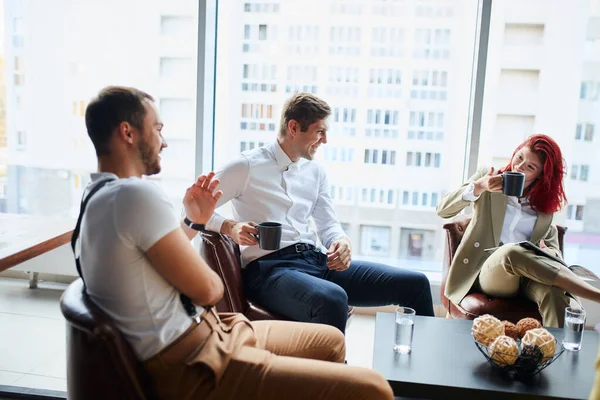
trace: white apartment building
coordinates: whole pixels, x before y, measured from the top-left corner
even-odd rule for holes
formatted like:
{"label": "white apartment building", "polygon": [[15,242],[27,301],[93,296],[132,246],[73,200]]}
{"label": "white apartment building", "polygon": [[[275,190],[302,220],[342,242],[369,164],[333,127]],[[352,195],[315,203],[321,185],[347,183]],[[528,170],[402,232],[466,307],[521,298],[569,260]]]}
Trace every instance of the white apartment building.
{"label": "white apartment building", "polygon": [[[443,221],[435,215],[435,207],[444,194],[463,182],[477,47],[479,2],[470,0],[230,0],[218,2],[214,154],[216,168],[242,152],[276,139],[282,103],[295,91],[309,91],[325,99],[333,108],[327,145],[320,148],[317,160],[326,166],[337,213],[354,244],[354,254],[404,267],[440,271],[444,247]],[[90,98],[104,85],[119,84],[140,87],[155,96],[165,123],[164,133],[169,146],[163,153],[163,171],[158,179],[176,202],[194,177],[198,6],[195,0],[47,0],[4,0],[4,42],[8,152],[7,212],[28,213],[72,213],[77,210],[81,191],[95,165],[93,150],[85,132],[83,113]],[[599,114],[600,72],[600,24],[597,0],[493,0],[479,151],[480,165],[504,166],[516,145],[530,133],[543,132],[555,137],[563,149],[568,166],[567,189],[570,205],[557,221],[568,226],[566,259],[583,264],[596,253],[600,223],[598,135],[595,131]]]}
{"label": "white apartment building", "polygon": [[565,190],[570,203],[554,220],[569,229],[565,238],[565,256],[567,261],[595,268],[594,263],[600,250],[600,189],[600,140],[595,130],[600,120],[600,41],[600,24],[598,2],[585,0],[564,2],[535,0],[523,1],[493,1],[480,151],[480,160],[490,160],[495,165],[506,165],[514,144],[532,133],[545,133],[553,137],[561,147],[566,163]]}
{"label": "white apartment building", "polygon": [[[439,270],[444,247],[443,221],[435,215],[435,205],[446,192],[459,186],[463,179],[476,36],[477,2],[466,0],[431,1],[423,0],[376,1],[372,0],[276,1],[247,1],[220,2],[217,80],[215,161],[219,166],[241,152],[275,139],[282,102],[296,90],[311,92],[325,99],[332,107],[328,144],[319,150],[318,160],[326,165],[337,213],[353,242],[357,256],[375,258],[403,267]],[[480,164],[501,167],[507,163],[515,146],[531,133],[544,132],[555,138],[564,150],[570,173],[579,168],[577,180],[565,179],[571,204],[557,221],[568,226],[571,232],[599,230],[600,224],[592,223],[593,195],[600,187],[593,174],[598,139],[586,142],[585,133],[575,136],[598,118],[590,108],[595,100],[579,99],[587,80],[595,83],[588,39],[596,31],[589,1],[494,0],[491,18],[479,158]],[[570,253],[577,262],[581,252]]]}
{"label": "white apartment building", "polygon": [[180,198],[194,176],[194,163],[197,33],[197,3],[193,0],[162,1],[158,0],[94,1],[60,0],[41,1],[31,0],[4,0],[4,28],[6,67],[6,106],[8,141],[8,159],[7,212],[38,214],[60,213],[76,215],[83,189],[96,165],[94,150],[85,130],[84,112],[88,102],[103,87],[109,85],[124,85],[138,87],[155,96],[165,124],[164,134],[170,147],[163,155],[163,172],[158,178],[174,199]]}

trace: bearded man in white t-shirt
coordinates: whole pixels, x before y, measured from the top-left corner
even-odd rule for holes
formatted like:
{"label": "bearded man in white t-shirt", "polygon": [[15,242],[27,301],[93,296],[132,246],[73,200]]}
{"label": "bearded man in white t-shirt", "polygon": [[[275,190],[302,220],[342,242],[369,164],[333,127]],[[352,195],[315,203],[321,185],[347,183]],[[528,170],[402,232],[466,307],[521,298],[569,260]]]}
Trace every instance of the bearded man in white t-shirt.
{"label": "bearded man in white t-shirt", "polygon": [[[160,173],[160,153],[168,146],[162,135],[163,125],[152,97],[138,89],[123,87],[106,87],[92,100],[86,109],[86,126],[98,156],[98,173],[92,174],[92,182],[86,190],[89,201],[83,215],[79,242],[81,271],[90,298],[112,318],[154,380],[157,392],[162,399],[216,399],[233,398],[256,399],[344,399],[349,398],[392,399],[392,391],[385,379],[374,371],[344,365],[345,348],[343,335],[334,328],[324,325],[277,321],[252,323],[240,314],[217,315],[213,307],[223,296],[223,283],[188,242],[198,233],[177,219],[167,196],[156,184],[142,177]],[[189,226],[197,228],[208,221],[221,194],[217,189],[219,182],[211,173],[201,177],[186,191],[183,202]]]}

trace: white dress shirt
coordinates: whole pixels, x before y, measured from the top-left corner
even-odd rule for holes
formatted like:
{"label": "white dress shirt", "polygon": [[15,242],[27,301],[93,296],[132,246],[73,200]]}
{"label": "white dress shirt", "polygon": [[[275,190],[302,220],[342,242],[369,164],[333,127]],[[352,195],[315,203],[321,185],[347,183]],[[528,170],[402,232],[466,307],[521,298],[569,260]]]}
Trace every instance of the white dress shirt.
{"label": "white dress shirt", "polygon": [[[503,244],[512,243],[530,240],[538,216],[536,211],[532,209],[528,201],[524,200],[520,202],[516,196],[507,196],[507,206],[500,239]],[[474,183],[470,183],[465,190],[462,195],[463,200],[472,202],[476,201],[479,197],[474,195]]]}
{"label": "white dress shirt", "polygon": [[[220,181],[219,189],[224,191],[216,207],[232,200],[233,219],[237,222],[278,222],[282,224],[282,236],[280,246],[282,248],[301,242],[318,246],[318,238],[327,249],[334,241],[346,236],[337,218],[331,201],[325,170],[315,162],[301,159],[293,163],[276,141],[265,146],[244,152],[241,157],[228,164],[221,170],[216,172],[216,176]],[[273,252],[269,250],[263,250],[257,246],[240,246],[243,267],[252,261]],[[210,231],[220,232],[224,217],[215,212],[205,227]],[[308,220],[312,215],[317,231],[312,228]]]}

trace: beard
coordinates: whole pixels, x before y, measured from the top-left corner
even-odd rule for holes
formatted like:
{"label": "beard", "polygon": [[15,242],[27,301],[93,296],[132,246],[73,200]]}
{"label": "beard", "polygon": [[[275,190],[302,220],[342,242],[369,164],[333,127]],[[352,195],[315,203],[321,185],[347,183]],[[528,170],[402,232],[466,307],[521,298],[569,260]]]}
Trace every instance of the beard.
{"label": "beard", "polygon": [[150,146],[147,141],[143,140],[138,143],[138,151],[143,165],[145,170],[144,175],[151,175],[158,174],[161,170],[160,160],[157,153]]}

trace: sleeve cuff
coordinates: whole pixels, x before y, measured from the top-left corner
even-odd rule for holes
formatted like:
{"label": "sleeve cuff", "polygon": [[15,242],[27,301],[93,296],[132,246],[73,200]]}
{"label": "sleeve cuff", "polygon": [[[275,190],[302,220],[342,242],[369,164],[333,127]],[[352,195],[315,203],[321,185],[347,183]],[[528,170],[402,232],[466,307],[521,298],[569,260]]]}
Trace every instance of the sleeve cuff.
{"label": "sleeve cuff", "polygon": [[216,213],[214,213],[210,220],[209,220],[205,226],[206,230],[207,230],[219,233],[221,232],[221,228],[223,223],[226,219],[226,218]]}
{"label": "sleeve cuff", "polygon": [[466,188],[462,195],[462,199],[465,201],[473,202],[479,199],[480,196],[475,196],[474,193],[474,183],[470,183]]}
{"label": "sleeve cuff", "polygon": [[334,242],[343,238],[346,238],[350,243],[350,238],[344,233],[331,239],[325,244],[324,242],[324,244],[328,250]]}

